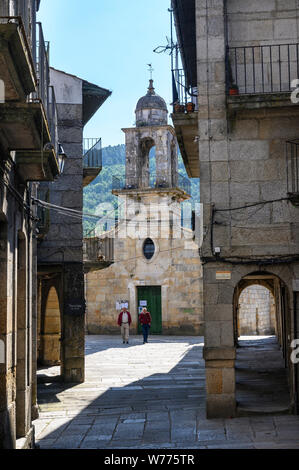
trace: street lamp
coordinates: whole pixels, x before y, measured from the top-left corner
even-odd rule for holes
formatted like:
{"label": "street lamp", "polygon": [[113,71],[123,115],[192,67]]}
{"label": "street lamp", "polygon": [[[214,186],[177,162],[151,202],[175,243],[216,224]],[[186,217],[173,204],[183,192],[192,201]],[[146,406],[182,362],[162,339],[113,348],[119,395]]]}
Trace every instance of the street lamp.
{"label": "street lamp", "polygon": [[62,144],[58,143],[58,158],[59,170],[60,174],[62,174],[64,169],[65,159],[66,161],[67,156],[64,151]]}

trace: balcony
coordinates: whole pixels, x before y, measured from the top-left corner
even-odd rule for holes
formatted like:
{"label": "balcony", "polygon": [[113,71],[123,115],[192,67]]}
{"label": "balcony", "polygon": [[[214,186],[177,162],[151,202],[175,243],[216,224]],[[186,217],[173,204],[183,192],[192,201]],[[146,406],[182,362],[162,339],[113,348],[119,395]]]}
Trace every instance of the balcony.
{"label": "balcony", "polygon": [[289,106],[294,106],[290,98],[292,80],[299,78],[299,43],[292,44],[282,44],[240,47],[229,47],[227,50],[227,81],[228,109],[232,112],[240,111],[250,109],[273,108]]}
{"label": "balcony", "polygon": [[[57,136],[57,110],[54,90],[49,85],[49,74],[48,51],[45,45],[41,25],[37,24],[38,32],[38,53],[34,64],[31,52],[21,18],[7,18],[5,23],[0,23],[0,33],[4,30],[0,43],[0,65],[2,60],[5,67],[0,67],[0,76],[4,83],[5,94],[4,99],[0,101],[0,125],[1,143],[7,152],[16,151],[16,163],[19,175],[23,181],[52,181],[59,173],[59,168],[57,158],[58,141]],[[4,32],[11,27],[16,31],[15,35],[8,35],[6,40]],[[13,87],[9,77],[13,77],[15,86]],[[22,54],[18,40],[22,41]],[[10,56],[6,54],[10,50]]]}
{"label": "balcony", "polygon": [[20,17],[0,17],[0,78],[3,82],[5,86],[5,102],[16,101],[26,101],[26,96],[35,91],[37,84],[37,78],[30,48],[22,21]]}
{"label": "balcony", "polygon": [[171,179],[171,181],[167,181],[166,178],[159,177],[156,179],[147,172],[143,172],[142,177],[131,176],[129,175],[123,178],[115,177],[112,178],[112,193],[116,195],[123,194],[128,194],[138,192],[146,193],[154,190],[163,193],[174,192],[183,200],[189,199],[191,192],[191,184],[189,180],[177,172]]}
{"label": "balcony", "polygon": [[291,201],[295,206],[299,206],[299,140],[295,140],[291,141],[286,141],[286,150],[287,172],[287,181],[288,195]]}
{"label": "balcony", "polygon": [[85,187],[91,183],[100,173],[102,169],[102,146],[101,139],[93,138],[88,138],[83,140],[83,149],[84,147],[83,154],[84,154],[83,159],[83,186]]}
{"label": "balcony", "polygon": [[198,137],[198,107],[197,88],[189,86],[183,69],[176,69],[172,71],[173,83],[173,114],[171,115],[175,129],[178,142],[187,173],[189,177],[195,178],[199,177],[199,154],[197,141]]}
{"label": "balcony", "polygon": [[108,237],[102,238],[97,235],[95,230],[92,230],[84,235],[83,250],[83,255],[84,269],[85,273],[100,270],[109,267],[114,261],[114,239]]}

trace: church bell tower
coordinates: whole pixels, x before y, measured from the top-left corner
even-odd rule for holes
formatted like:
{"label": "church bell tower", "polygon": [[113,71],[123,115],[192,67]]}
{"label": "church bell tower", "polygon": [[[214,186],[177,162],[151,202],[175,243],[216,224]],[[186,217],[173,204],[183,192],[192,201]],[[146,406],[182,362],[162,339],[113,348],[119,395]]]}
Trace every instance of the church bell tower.
{"label": "church bell tower", "polygon": [[[171,207],[171,212],[177,221],[177,226],[181,227],[181,202],[190,198],[189,181],[185,178],[178,174],[178,161],[177,142],[174,128],[168,124],[168,112],[166,104],[163,98],[156,94],[153,83],[151,78],[146,95],[138,100],[135,112],[136,116],[136,127],[122,129],[125,134],[126,150],[126,170],[124,182],[114,180],[112,193],[122,198],[126,197],[126,220],[131,219],[133,214],[129,213],[132,206],[137,203],[141,204],[145,207],[158,207],[158,213],[164,207]],[[155,175],[150,174],[149,153],[155,146],[156,170]]]}

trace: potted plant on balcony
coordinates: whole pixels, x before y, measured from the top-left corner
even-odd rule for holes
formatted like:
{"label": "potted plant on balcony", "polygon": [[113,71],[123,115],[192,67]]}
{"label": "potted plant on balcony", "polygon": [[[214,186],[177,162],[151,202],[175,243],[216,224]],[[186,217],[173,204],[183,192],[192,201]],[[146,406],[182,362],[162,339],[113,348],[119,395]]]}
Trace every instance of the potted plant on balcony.
{"label": "potted plant on balcony", "polygon": [[239,95],[239,90],[237,85],[236,84],[232,84],[231,86],[230,84],[229,91],[229,95],[232,96]]}
{"label": "potted plant on balcony", "polygon": [[186,105],[186,109],[187,113],[191,113],[194,112],[195,108],[195,103],[191,102],[188,102]]}
{"label": "potted plant on balcony", "polygon": [[184,113],[185,111],[185,106],[180,104],[179,101],[176,101],[174,104],[174,112],[177,113]]}

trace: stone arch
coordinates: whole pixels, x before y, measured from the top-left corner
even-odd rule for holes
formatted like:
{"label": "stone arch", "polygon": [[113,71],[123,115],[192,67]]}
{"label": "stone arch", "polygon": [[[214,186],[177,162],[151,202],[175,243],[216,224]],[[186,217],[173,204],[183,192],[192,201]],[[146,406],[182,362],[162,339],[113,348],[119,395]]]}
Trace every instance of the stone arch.
{"label": "stone arch", "polygon": [[[291,319],[292,313],[288,286],[279,275],[268,271],[255,271],[244,275],[236,285],[234,293],[234,329],[235,345],[238,346],[237,351],[236,376],[236,395],[238,406],[238,412],[245,413],[262,409],[269,412],[273,410],[286,412],[291,410],[293,398],[292,382],[293,378],[293,367],[291,363],[289,351],[291,334]],[[274,300],[274,314],[272,320],[274,331],[261,332],[261,336],[270,336],[267,338],[259,338],[259,332],[253,333],[252,338],[239,337],[240,331],[239,317],[240,299],[248,290],[256,287],[262,290],[266,288]],[[259,306],[262,304],[259,298]]]}
{"label": "stone arch", "polygon": [[288,335],[290,332],[290,310],[289,306],[290,298],[286,283],[276,274],[266,271],[255,271],[247,274],[242,277],[237,284],[234,290],[233,303],[234,335],[236,346],[238,343],[238,321],[239,299],[242,292],[247,288],[254,285],[262,286],[269,290],[273,296],[275,301],[275,310],[276,332],[278,341],[282,348],[284,355],[287,361]]}
{"label": "stone arch", "polygon": [[[152,137],[148,136],[149,137],[144,137],[140,140],[139,147],[139,158],[138,162],[139,166],[139,173],[141,181],[138,186],[141,187],[149,187],[150,185],[149,159],[150,152],[156,145],[155,141]],[[156,176],[155,179],[156,181]]]}
{"label": "stone arch", "polygon": [[44,305],[42,309],[41,328],[40,362],[45,365],[49,366],[53,365],[57,365],[61,363],[61,314],[58,294],[55,286],[50,285],[44,301]]}
{"label": "stone arch", "polygon": [[274,297],[269,288],[258,284],[252,284],[243,289],[239,296],[238,317],[237,326],[238,324],[238,337],[243,336],[276,335],[277,330],[275,309],[276,307]]}

